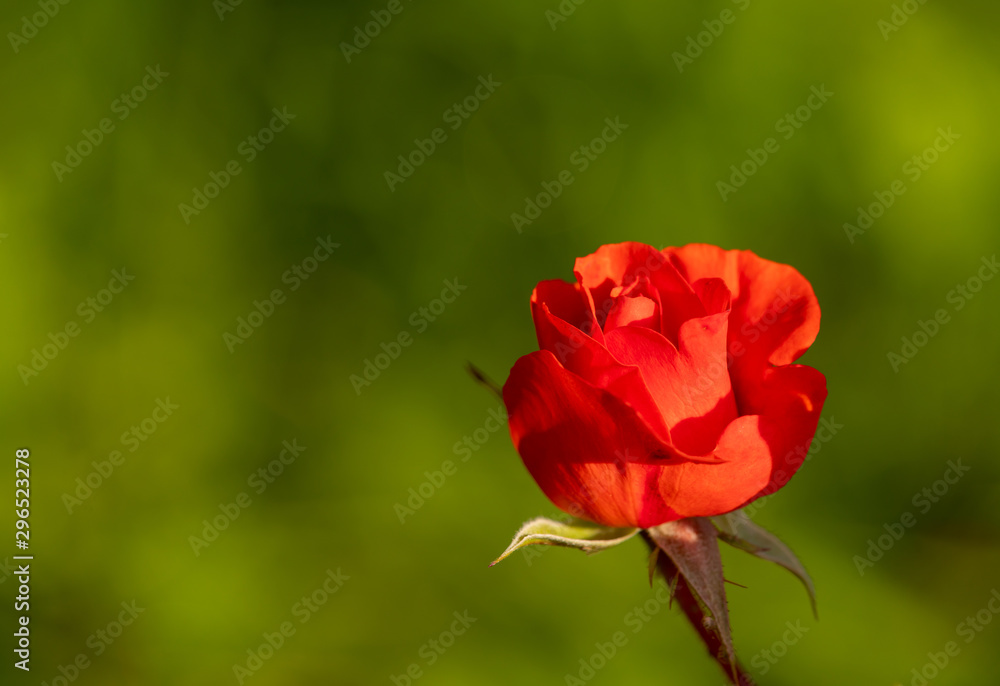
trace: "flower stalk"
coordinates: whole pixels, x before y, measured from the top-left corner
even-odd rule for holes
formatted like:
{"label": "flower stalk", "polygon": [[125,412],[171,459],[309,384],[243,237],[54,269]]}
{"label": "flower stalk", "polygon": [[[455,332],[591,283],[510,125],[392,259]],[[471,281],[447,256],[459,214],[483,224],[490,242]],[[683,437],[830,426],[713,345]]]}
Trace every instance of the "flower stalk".
{"label": "flower stalk", "polygon": [[685,578],[668,555],[664,554],[653,540],[646,530],[640,534],[655,556],[656,568],[671,591],[671,597],[677,604],[704,644],[711,657],[716,661],[730,683],[740,686],[755,686],[753,679],[734,655],[730,655],[715,622],[710,615],[707,615],[703,606]]}

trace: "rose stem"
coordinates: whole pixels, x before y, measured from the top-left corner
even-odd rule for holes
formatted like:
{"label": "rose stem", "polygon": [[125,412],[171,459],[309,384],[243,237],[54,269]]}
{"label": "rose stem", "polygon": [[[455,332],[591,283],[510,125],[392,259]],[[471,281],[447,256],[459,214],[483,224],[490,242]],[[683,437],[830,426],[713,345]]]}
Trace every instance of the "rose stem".
{"label": "rose stem", "polygon": [[[657,558],[657,565],[668,588],[675,578],[676,584],[673,596],[689,621],[705,644],[709,653],[717,662],[729,681],[738,686],[754,686],[755,682],[735,658],[732,665],[727,657],[727,651],[719,635],[707,628],[704,623],[705,615],[696,597],[683,577],[679,575],[676,567],[667,555],[661,551]],[[645,531],[641,535],[652,551],[658,548]]]}

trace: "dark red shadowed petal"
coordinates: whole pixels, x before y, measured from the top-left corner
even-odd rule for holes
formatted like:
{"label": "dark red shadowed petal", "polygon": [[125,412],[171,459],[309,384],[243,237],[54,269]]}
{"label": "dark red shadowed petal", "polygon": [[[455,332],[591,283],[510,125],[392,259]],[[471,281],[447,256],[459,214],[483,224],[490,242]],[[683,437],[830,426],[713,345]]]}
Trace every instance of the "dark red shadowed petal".
{"label": "dark red shadowed petal", "polygon": [[[531,299],[533,312],[536,303],[545,304],[554,316],[579,329],[604,345],[604,336],[593,311],[593,306],[585,290],[580,284],[570,283],[560,280],[547,280],[539,283],[534,289]],[[540,347],[545,348],[538,331]]]}
{"label": "dark red shadowed petal", "polygon": [[730,310],[732,297],[728,287],[722,278],[704,278],[696,281],[692,284],[692,288],[702,303],[707,314],[715,314]]}
{"label": "dark red shadowed petal", "polygon": [[610,526],[637,526],[645,528],[679,518],[661,495],[659,485],[664,467],[675,461],[668,457],[667,448],[630,407],[611,394],[595,387],[562,367],[551,352],[539,351],[520,358],[515,365],[503,389],[512,439],[526,467],[543,491],[557,507],[576,516]]}

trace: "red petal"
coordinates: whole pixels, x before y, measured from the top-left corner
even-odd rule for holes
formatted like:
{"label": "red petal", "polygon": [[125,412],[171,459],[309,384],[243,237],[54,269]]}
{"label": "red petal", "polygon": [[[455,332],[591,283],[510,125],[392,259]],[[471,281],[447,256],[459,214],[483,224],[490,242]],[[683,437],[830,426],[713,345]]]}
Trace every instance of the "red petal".
{"label": "red petal", "polygon": [[[533,291],[531,299],[533,313],[537,302],[546,305],[553,315],[572,325],[603,344],[604,337],[593,310],[593,305],[586,291],[580,284],[570,283],[560,280],[547,280],[539,283]],[[546,348],[541,339],[541,333],[536,331],[539,336],[540,347]]]}
{"label": "red petal", "polygon": [[784,486],[801,465],[812,440],[827,392],[824,376],[813,368],[799,365],[780,367],[766,371],[758,401],[760,414],[740,417],[726,428],[714,454],[724,462],[718,464],[688,463],[665,469],[661,482],[661,491],[674,510],[685,517],[717,515],[736,509],[761,496],[770,494]]}
{"label": "red petal", "polygon": [[546,304],[535,302],[533,297],[532,312],[540,347],[552,353],[563,367],[598,388],[609,391],[634,409],[653,432],[663,441],[669,441],[669,432],[657,405],[648,391],[637,367],[623,364],[614,358],[603,344],[604,334],[597,330],[603,341],[601,343],[552,313]]}
{"label": "red petal", "polygon": [[657,302],[644,296],[618,297],[606,320],[605,328],[609,331],[619,327],[630,326],[643,327],[660,331]]}
{"label": "red petal", "polygon": [[757,416],[747,416],[739,418],[728,425],[719,441],[716,454],[725,457],[725,462],[711,463],[689,462],[664,469],[659,487],[664,498],[681,517],[714,516],[736,509],[750,500],[767,485],[772,469],[771,452],[767,443],[761,434],[761,418]]}
{"label": "red petal", "polygon": [[574,268],[578,281],[591,292],[598,320],[603,325],[615,301],[611,294],[615,287],[628,287],[637,279],[648,278],[652,288],[659,295],[661,316],[661,332],[671,341],[676,343],[678,329],[683,322],[706,314],[704,307],[690,285],[664,255],[651,246],[634,242],[601,246],[593,255],[577,259]]}
{"label": "red petal", "polygon": [[[820,308],[810,283],[793,267],[763,259],[751,252],[735,250],[725,251],[718,247],[704,244],[693,244],[678,248],[669,248],[663,252],[685,277],[693,283],[704,278],[719,277],[725,281],[732,295],[732,310],[729,329],[729,351],[736,359],[733,376],[740,376],[745,370],[753,376],[767,363],[777,366],[789,364],[802,355],[814,341],[819,330]],[[738,379],[734,379],[739,397],[743,396]]]}
{"label": "red petal", "polygon": [[680,349],[676,348],[659,333],[650,329],[631,327],[616,329],[607,333],[608,348],[620,363],[638,365],[646,385],[657,404],[669,428],[672,444],[688,455],[710,455],[726,426],[738,416],[726,361],[727,312],[685,322],[679,329]]}
{"label": "red petal", "polygon": [[519,358],[503,388],[512,439],[528,471],[553,503],[570,514],[610,526],[639,526],[644,528],[679,518],[661,497],[659,486],[667,448],[649,429],[633,409],[611,394],[595,387],[560,366],[551,352],[541,351]]}
{"label": "red petal", "polygon": [[726,282],[720,278],[706,278],[695,281],[691,286],[704,306],[706,314],[715,314],[730,310],[732,297]]}
{"label": "red petal", "polygon": [[783,367],[767,369],[756,395],[755,409],[763,418],[762,432],[771,449],[773,467],[769,482],[760,495],[772,493],[785,485],[802,464],[812,443],[827,394],[826,380],[824,375],[813,368],[803,365],[788,365]]}

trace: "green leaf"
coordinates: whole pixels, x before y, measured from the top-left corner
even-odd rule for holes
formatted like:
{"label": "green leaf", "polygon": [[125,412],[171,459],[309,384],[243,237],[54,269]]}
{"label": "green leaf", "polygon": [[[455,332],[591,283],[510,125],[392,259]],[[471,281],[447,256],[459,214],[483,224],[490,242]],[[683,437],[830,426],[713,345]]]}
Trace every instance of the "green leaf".
{"label": "green leaf", "polygon": [[737,670],[735,651],[732,641],[721,560],[717,541],[718,533],[708,518],[696,517],[667,523],[647,530],[654,543],[667,555],[710,614],[711,628],[718,635],[727,653],[725,657],[735,675]]}
{"label": "green leaf", "polygon": [[495,565],[515,551],[527,545],[552,545],[576,548],[590,554],[621,544],[638,533],[639,528],[613,528],[574,518],[565,523],[545,518],[536,518],[526,523],[519,529],[510,545],[490,566]]}
{"label": "green leaf", "polygon": [[719,532],[719,538],[733,546],[766,560],[777,563],[790,571],[800,579],[808,591],[814,615],[818,618],[814,585],[809,575],[802,564],[788,546],[773,534],[755,523],[741,510],[724,515],[713,517],[712,520]]}

